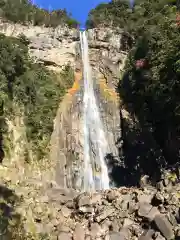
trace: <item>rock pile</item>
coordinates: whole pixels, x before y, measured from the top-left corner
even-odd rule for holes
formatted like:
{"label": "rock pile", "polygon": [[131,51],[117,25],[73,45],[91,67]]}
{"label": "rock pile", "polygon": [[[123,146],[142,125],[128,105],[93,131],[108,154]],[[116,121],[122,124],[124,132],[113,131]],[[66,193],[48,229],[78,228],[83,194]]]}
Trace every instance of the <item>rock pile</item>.
{"label": "rock pile", "polygon": [[[104,192],[100,192],[92,194],[83,193],[77,196],[75,196],[73,200],[67,199],[62,204],[61,213],[66,219],[62,225],[58,235],[58,240],[92,240],[96,239],[113,240],[149,240],[153,239],[160,240],[166,239],[168,240],[180,238],[180,204],[179,200],[180,196],[179,192],[180,186],[174,187],[166,187],[161,191],[151,187],[145,189],[127,188],[112,189]],[[50,198],[52,202],[55,199],[51,191]]]}
{"label": "rock pile", "polygon": [[[157,184],[157,188],[147,185],[140,188],[127,188],[123,187],[94,193],[81,193],[71,189],[62,189],[58,187],[56,183],[51,181],[45,173],[42,177],[37,174],[32,178],[26,172],[26,180],[17,182],[21,173],[16,173],[17,177],[13,182],[11,168],[4,176],[5,170],[1,171],[1,185],[5,185],[15,190],[15,193],[22,202],[14,204],[8,201],[8,206],[12,206],[17,214],[21,217],[21,221],[23,230],[19,230],[25,234],[24,239],[33,239],[40,240],[44,239],[51,240],[127,240],[163,240],[180,239],[180,184],[176,182],[172,179],[164,178]],[[8,179],[11,173],[11,181]]]}

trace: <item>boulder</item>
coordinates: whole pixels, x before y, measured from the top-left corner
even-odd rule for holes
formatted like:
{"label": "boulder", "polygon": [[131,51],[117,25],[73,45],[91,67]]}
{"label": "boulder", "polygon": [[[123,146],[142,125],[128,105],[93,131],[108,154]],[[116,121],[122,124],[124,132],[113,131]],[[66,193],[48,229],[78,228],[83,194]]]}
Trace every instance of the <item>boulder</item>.
{"label": "boulder", "polygon": [[157,227],[164,237],[168,240],[170,240],[174,238],[173,228],[171,224],[168,220],[166,216],[162,214],[158,214],[160,215],[156,215],[154,219],[154,221]]}
{"label": "boulder", "polygon": [[58,236],[58,240],[72,240],[72,236],[70,234],[62,232],[62,234],[61,232]]}
{"label": "boulder", "polygon": [[153,240],[154,230],[151,229],[147,231],[143,231],[145,232],[140,236],[139,240]]}
{"label": "boulder", "polygon": [[85,232],[82,226],[80,225],[82,224],[77,224],[74,231],[73,236],[73,240],[85,240]]}
{"label": "boulder", "polygon": [[148,203],[144,202],[140,203],[139,202],[138,216],[142,217],[146,217],[152,208],[152,205]]}

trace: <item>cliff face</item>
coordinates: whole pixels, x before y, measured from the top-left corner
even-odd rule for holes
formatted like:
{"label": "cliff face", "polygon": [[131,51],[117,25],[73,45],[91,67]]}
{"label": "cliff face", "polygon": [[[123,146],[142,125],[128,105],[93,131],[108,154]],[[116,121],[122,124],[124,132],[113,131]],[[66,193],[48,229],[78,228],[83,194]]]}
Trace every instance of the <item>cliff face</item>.
{"label": "cliff face", "polygon": [[[95,93],[106,137],[108,143],[108,147],[106,155],[106,160],[111,178],[111,183],[115,185],[117,184],[117,180],[113,179],[113,172],[115,165],[120,163],[120,159],[122,147],[121,132],[120,110],[119,105],[119,99],[115,90],[115,86],[118,77],[117,73],[123,69],[123,65],[126,58],[126,53],[121,48],[121,34],[111,30],[96,29],[88,31],[89,49],[90,65],[91,63]],[[54,131],[51,140],[51,159],[53,162],[57,162],[56,171],[56,181],[62,188],[73,188],[81,190],[83,185],[83,178],[84,145],[83,98],[84,89],[81,72],[82,67],[81,62],[80,41],[76,46],[77,54],[76,61],[80,64],[78,67],[80,72],[76,74],[75,84],[66,96],[58,111],[54,126]],[[93,155],[93,146],[91,150]]]}
{"label": "cliff face", "polygon": [[124,44],[123,45],[124,39],[122,32],[123,33],[121,29],[101,28],[97,28],[93,29],[89,29],[88,31],[89,47],[89,53],[90,61],[91,65],[96,72],[100,74],[99,78],[101,78],[101,74],[106,79],[106,83],[108,83],[108,86],[114,88],[117,83],[117,79],[118,79],[120,74],[123,70],[125,62],[127,55],[127,51],[125,51]]}
{"label": "cliff face", "polygon": [[26,26],[18,24],[14,24],[6,22],[0,22],[0,32],[8,36],[17,37],[23,34],[30,41],[29,48],[29,52],[31,57],[37,61],[41,62],[49,68],[53,70],[60,71],[64,65],[69,64],[74,67],[76,52],[75,47],[78,40],[78,32],[74,29],[65,28],[60,26],[56,28],[48,28],[40,26]]}
{"label": "cliff face", "polygon": [[[63,66],[69,63],[73,66],[75,66],[75,63],[80,56],[79,39],[79,31],[75,29],[71,29],[64,27],[50,28],[39,26],[32,26],[30,25],[26,26],[19,24],[14,24],[7,22],[0,21],[0,33],[4,34],[7,36],[17,37],[23,34],[30,41],[29,48],[29,52],[31,57],[32,57],[37,61],[41,62],[50,68],[57,71],[61,70]],[[126,50],[124,52],[122,41],[123,43],[122,31],[119,29],[106,29],[100,28],[98,29],[92,29],[88,30],[88,34],[90,53],[89,53],[92,66],[98,68],[102,72],[107,74],[109,72],[113,73],[113,77],[117,77],[118,72],[123,69],[124,64],[127,54]]]}
{"label": "cliff face", "polygon": [[[47,67],[56,71],[61,71],[65,65],[70,64],[75,70],[75,81],[73,86],[65,96],[59,107],[54,123],[54,128],[51,139],[51,150],[50,159],[52,164],[55,168],[55,181],[62,187],[81,189],[82,187],[83,164],[84,158],[83,105],[83,96],[84,88],[82,78],[82,70],[80,46],[79,31],[60,27],[54,29],[50,28],[29,26],[1,22],[0,27],[0,32],[8,36],[18,37],[23,34],[29,41],[29,52],[31,57],[47,66]],[[119,106],[119,99],[115,91],[119,72],[123,70],[126,54],[122,47],[122,37],[121,30],[115,29],[94,29],[88,30],[89,52],[90,62],[92,69],[93,77],[95,84],[95,93],[97,100],[104,129],[108,144],[107,155],[107,162],[111,177],[115,164],[119,164],[120,160],[122,146],[121,133],[121,126]],[[117,184],[113,177],[111,179],[113,184]]]}
{"label": "cliff face", "polygon": [[[83,82],[79,80],[80,89],[73,96],[69,94],[65,97],[62,103],[58,112],[55,120],[54,131],[52,135],[51,146],[51,157],[52,161],[57,161],[56,172],[56,181],[61,187],[66,188],[73,188],[81,190],[83,186],[84,166],[84,121],[83,117],[84,112],[83,103]],[[103,89],[101,89],[100,84],[96,83],[95,91],[98,101],[98,105],[100,109],[100,113],[106,138],[108,143],[107,156],[106,155],[109,166],[110,173],[111,171],[110,167],[113,167],[116,159],[117,163],[119,159],[119,146],[121,134],[119,111],[118,103],[115,95],[113,100],[103,95]],[[92,158],[98,157],[93,154],[93,145],[91,151]],[[114,162],[110,162],[113,160]]]}

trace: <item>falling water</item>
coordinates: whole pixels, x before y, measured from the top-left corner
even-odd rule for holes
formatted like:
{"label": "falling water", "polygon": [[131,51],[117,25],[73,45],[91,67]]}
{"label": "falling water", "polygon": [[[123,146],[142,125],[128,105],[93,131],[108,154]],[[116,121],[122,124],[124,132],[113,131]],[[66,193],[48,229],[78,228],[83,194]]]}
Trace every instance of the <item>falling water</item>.
{"label": "falling water", "polygon": [[82,54],[82,59],[84,70],[83,74],[84,80],[84,96],[83,100],[84,112],[84,191],[89,191],[100,190],[109,188],[109,180],[107,167],[105,162],[105,158],[108,148],[108,146],[100,117],[100,113],[97,104],[93,87],[91,72],[89,61],[88,50],[88,43],[86,33],[85,31],[80,33],[81,48]]}

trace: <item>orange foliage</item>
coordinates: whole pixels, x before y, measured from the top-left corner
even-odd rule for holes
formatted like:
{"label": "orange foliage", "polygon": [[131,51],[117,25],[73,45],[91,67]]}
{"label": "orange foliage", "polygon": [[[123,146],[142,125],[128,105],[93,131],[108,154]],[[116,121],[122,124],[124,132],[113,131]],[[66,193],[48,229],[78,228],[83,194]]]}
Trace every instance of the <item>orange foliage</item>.
{"label": "orange foliage", "polygon": [[79,81],[80,81],[82,77],[82,73],[80,72],[75,72],[75,80],[73,85],[72,88],[71,87],[68,91],[68,94],[73,95],[80,87]]}
{"label": "orange foliage", "polygon": [[[106,96],[110,100],[117,102],[118,100],[118,94],[112,89],[107,86],[106,81],[105,79],[100,79],[100,90],[102,90]],[[82,73],[80,72],[75,72],[75,80],[73,86],[68,90],[67,95],[71,96],[75,94],[80,87],[79,81],[82,79]]]}
{"label": "orange foliage", "polygon": [[108,87],[106,83],[106,80],[105,79],[101,79],[100,82],[100,89],[106,94],[108,94],[108,98],[109,96],[110,100],[117,101],[118,99],[118,95],[113,89],[109,88]]}

